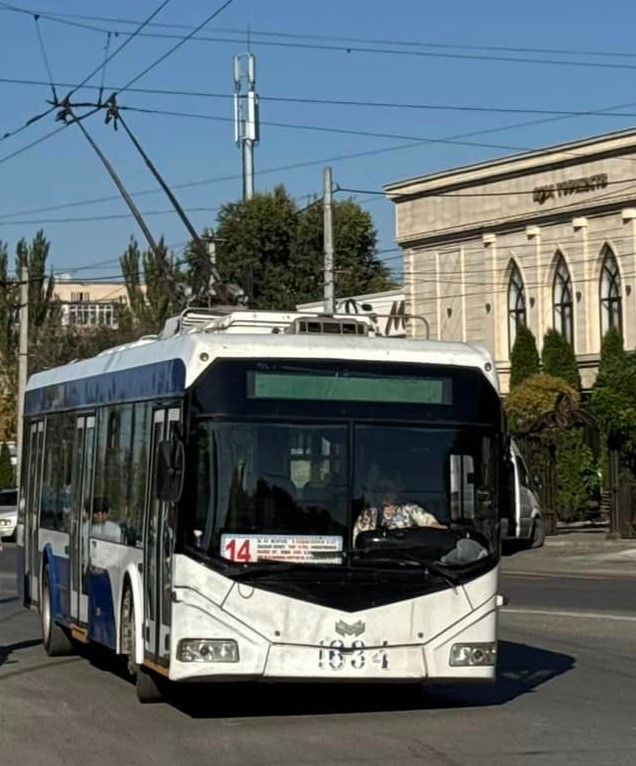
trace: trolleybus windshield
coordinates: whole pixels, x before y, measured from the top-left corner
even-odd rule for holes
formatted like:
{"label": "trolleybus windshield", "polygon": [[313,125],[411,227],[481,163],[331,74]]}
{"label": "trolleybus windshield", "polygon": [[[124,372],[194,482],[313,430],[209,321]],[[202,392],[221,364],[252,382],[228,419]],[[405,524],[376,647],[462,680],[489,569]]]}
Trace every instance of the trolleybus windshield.
{"label": "trolleybus windshield", "polygon": [[246,564],[277,562],[342,566],[365,565],[408,566],[407,562],[436,562],[459,568],[497,555],[497,481],[501,419],[497,393],[478,370],[369,363],[324,363],[280,360],[264,362],[223,361],[195,386],[187,460],[189,469],[182,530],[186,544],[209,559]]}

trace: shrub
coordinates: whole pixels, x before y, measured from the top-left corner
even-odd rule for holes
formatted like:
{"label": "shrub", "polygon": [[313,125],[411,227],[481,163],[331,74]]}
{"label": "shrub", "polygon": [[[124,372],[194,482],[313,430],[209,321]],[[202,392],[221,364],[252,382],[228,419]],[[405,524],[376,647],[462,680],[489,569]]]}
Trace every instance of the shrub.
{"label": "shrub", "polygon": [[506,410],[511,432],[515,434],[523,434],[543,427],[540,422],[553,415],[563,421],[567,420],[580,407],[580,395],[578,391],[563,380],[546,374],[534,374],[512,389],[506,400]]}
{"label": "shrub", "polygon": [[543,371],[547,374],[562,379],[575,389],[579,390],[581,386],[580,376],[573,348],[571,344],[555,329],[551,329],[546,333],[543,343],[542,355]]}
{"label": "shrub", "polygon": [[530,329],[524,325],[520,325],[517,329],[516,339],[511,354],[510,389],[514,388],[533,375],[539,373],[540,369],[539,355],[537,350],[535,338]]}

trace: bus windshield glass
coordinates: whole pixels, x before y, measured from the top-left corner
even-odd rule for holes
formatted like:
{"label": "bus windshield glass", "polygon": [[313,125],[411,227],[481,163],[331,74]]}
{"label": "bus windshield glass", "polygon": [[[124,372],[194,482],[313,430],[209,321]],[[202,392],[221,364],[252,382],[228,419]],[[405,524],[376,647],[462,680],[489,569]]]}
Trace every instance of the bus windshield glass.
{"label": "bus windshield glass", "polygon": [[413,557],[459,566],[496,554],[496,432],[473,427],[409,426],[393,423],[367,424],[353,421],[327,424],[221,421],[204,418],[197,422],[191,439],[188,460],[191,473],[186,500],[189,519],[185,533],[189,548],[195,545],[206,556],[250,563],[269,560],[340,564],[358,556],[358,563]]}

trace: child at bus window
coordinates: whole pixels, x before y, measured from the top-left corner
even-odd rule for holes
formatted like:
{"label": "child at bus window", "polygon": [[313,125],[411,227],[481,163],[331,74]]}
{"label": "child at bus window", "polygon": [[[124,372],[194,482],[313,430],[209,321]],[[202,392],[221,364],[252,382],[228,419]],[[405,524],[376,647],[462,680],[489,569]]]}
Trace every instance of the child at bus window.
{"label": "child at bus window", "polygon": [[101,498],[97,497],[93,499],[93,507],[91,527],[91,536],[104,540],[115,542],[122,542],[122,531],[118,524],[108,519],[109,511],[108,503]]}
{"label": "child at bus window", "polygon": [[397,503],[397,490],[392,481],[380,481],[379,488],[380,502],[376,505],[363,509],[354,524],[353,537],[354,546],[357,535],[361,532],[384,528],[393,529],[416,527],[431,527],[441,529],[447,529],[446,525],[442,524],[433,514],[425,510],[415,503]]}

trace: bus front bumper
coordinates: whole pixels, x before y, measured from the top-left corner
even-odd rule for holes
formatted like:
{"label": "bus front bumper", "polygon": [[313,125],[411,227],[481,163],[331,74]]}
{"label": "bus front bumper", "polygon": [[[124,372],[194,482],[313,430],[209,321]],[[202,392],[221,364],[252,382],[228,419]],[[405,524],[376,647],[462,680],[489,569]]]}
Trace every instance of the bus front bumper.
{"label": "bus front bumper", "polygon": [[[254,624],[247,625],[192,591],[187,591],[173,607],[173,631],[169,678],[176,681],[300,681],[343,682],[427,682],[494,681],[496,674],[496,649],[497,597],[493,595],[478,607],[469,609],[460,619],[434,629],[427,636],[419,632],[400,641],[370,642],[350,635],[300,644],[273,640],[262,635]],[[206,644],[206,640],[225,642],[219,652]],[[347,617],[354,627],[359,621]],[[374,616],[367,612],[367,621]],[[408,609],[408,602],[401,602]]]}

